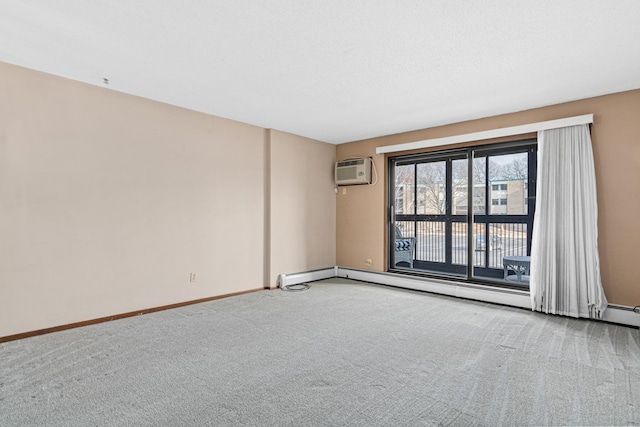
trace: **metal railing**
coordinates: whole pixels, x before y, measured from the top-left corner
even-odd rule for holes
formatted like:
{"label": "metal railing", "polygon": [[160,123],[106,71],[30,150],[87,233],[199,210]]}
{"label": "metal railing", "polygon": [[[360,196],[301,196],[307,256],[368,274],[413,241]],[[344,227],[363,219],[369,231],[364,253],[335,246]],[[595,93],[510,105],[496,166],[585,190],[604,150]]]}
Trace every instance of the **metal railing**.
{"label": "metal railing", "polygon": [[[472,240],[474,245],[473,256],[473,266],[478,267],[483,267],[503,269],[503,256],[520,256],[527,255],[527,223],[508,223],[492,222],[486,225],[482,223],[474,224],[474,236]],[[445,221],[420,220],[416,221],[397,221],[396,223],[404,237],[412,236],[416,238],[415,260],[428,262],[445,263],[446,257],[446,250]],[[467,224],[463,222],[453,222],[451,234],[451,263],[457,265],[467,265],[468,250],[467,229]],[[489,228],[487,235],[487,225]]]}

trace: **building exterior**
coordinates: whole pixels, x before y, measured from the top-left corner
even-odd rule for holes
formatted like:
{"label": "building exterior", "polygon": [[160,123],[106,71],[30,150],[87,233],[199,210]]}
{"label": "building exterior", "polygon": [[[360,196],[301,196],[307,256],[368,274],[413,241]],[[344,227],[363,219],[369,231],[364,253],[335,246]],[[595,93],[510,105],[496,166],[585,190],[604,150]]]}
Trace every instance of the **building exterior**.
{"label": "building exterior", "polygon": [[[445,194],[445,187],[444,183],[422,184],[418,183],[417,187],[414,192],[414,185],[412,180],[406,180],[396,184],[396,199],[395,208],[397,214],[414,214],[414,200],[417,200],[417,208],[415,214],[420,215],[437,215],[446,213]],[[527,192],[527,180],[523,178],[515,179],[494,180],[489,182],[489,214],[511,214],[515,215],[526,214],[528,205]],[[453,183],[452,196],[453,202],[452,215],[466,215],[468,209],[467,180],[463,182]],[[485,184],[474,184],[473,205],[474,214],[485,214]]]}

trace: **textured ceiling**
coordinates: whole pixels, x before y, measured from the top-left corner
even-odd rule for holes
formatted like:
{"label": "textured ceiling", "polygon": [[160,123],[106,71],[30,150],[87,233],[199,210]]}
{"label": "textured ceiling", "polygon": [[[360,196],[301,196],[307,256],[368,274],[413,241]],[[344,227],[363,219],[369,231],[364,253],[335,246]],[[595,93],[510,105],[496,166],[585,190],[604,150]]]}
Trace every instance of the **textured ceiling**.
{"label": "textured ceiling", "polygon": [[521,110],[640,87],[640,1],[636,0],[465,0],[223,0],[211,1],[199,0],[1,0],[0,5],[0,60],[104,87],[103,78],[109,78],[108,88],[224,117],[334,143],[350,141]]}

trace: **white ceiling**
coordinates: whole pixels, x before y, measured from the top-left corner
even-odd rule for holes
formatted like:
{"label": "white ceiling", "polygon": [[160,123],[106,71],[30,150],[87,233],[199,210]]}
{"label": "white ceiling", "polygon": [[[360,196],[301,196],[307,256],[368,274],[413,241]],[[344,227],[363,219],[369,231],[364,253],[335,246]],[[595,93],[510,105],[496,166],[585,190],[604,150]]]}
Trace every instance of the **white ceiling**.
{"label": "white ceiling", "polygon": [[640,88],[640,0],[268,0],[119,0],[0,0],[0,60],[104,87],[103,78],[109,78],[108,88],[212,114],[333,143],[344,142],[495,115],[610,93]]}

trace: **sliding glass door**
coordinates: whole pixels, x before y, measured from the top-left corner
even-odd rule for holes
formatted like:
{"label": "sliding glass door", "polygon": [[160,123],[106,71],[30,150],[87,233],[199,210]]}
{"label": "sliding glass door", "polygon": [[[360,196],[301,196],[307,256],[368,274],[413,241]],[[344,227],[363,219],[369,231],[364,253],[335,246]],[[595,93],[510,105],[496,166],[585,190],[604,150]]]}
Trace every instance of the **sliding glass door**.
{"label": "sliding glass door", "polygon": [[[495,149],[489,148],[475,150],[473,154],[475,168],[474,179],[474,186],[482,190],[483,200],[478,199],[476,209],[473,216],[474,244],[474,261],[473,278],[502,280],[510,273],[505,271],[505,257],[527,257],[530,253],[535,201],[536,146],[527,146],[508,149]],[[519,285],[529,285],[523,282]]]}
{"label": "sliding glass door", "polygon": [[[389,269],[434,275],[456,276],[460,279],[506,282],[504,257],[529,255],[530,238],[533,221],[535,194],[535,163],[536,147],[535,140],[515,143],[390,158],[389,207]],[[519,282],[517,286],[527,285]]]}
{"label": "sliding glass door", "polygon": [[[405,266],[410,263],[414,269],[458,275],[465,275],[467,268],[466,212],[460,212],[460,204],[467,202],[467,153],[452,153],[441,156],[430,156],[426,158],[403,158],[394,163],[394,201],[391,228],[401,244],[412,238],[414,239],[413,252],[414,259],[412,263],[394,260],[394,266]],[[393,254],[406,259],[402,251],[408,246],[395,248],[395,240]]]}

